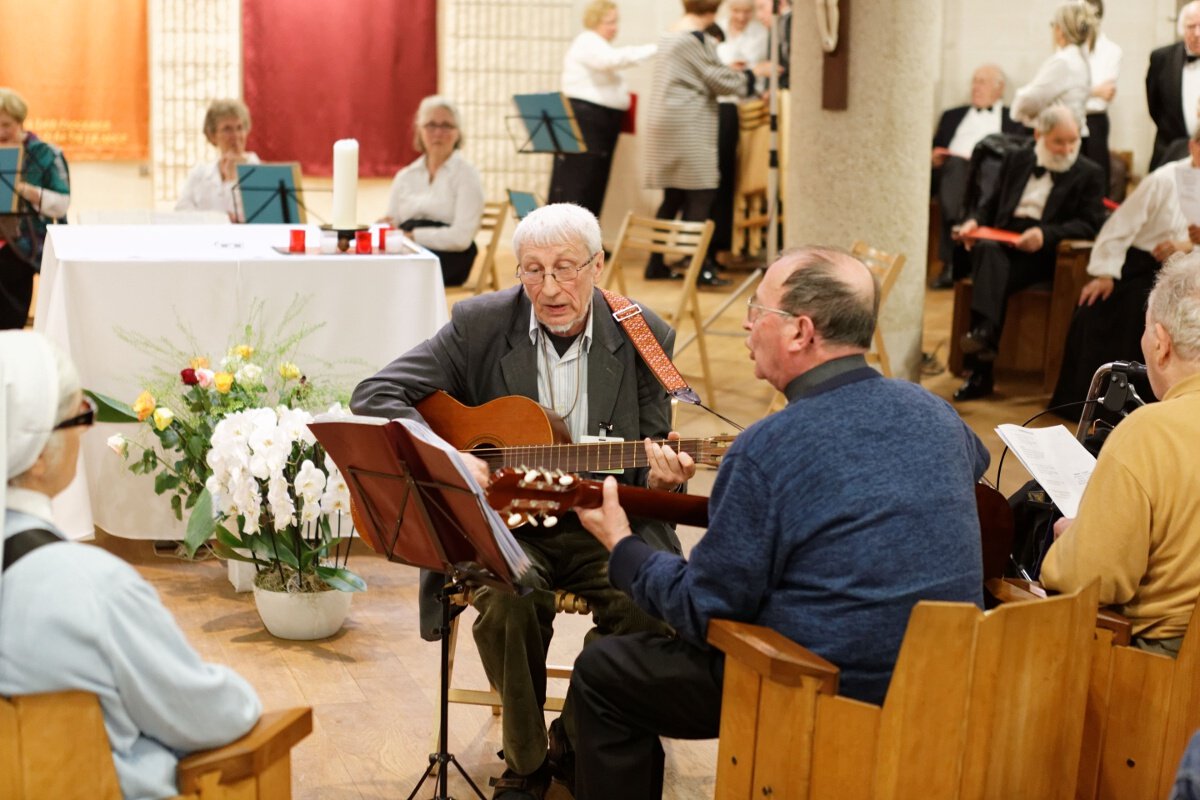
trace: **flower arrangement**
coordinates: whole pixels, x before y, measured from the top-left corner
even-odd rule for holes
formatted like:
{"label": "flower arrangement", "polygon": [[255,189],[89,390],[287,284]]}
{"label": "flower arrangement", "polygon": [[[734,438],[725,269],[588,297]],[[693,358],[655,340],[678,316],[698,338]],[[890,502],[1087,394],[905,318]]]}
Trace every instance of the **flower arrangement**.
{"label": "flower arrangement", "polygon": [[[178,371],[168,371],[129,404],[91,392],[102,421],[143,423],[154,437],[148,443],[116,433],[107,442],[135,474],[154,474],[154,492],[168,496],[177,520],[189,513],[184,544],[190,555],[215,536],[214,551],[221,557],[255,564],[258,586],[279,591],[365,590],[365,582],[345,567],[349,546],[349,494],[343,477],[306,428],[316,408],[335,416],[349,414],[330,388],[314,384],[291,359],[298,342],[321,325],[303,327],[272,347],[264,345],[255,325],[261,315],[262,305],[256,305],[239,341],[218,362],[142,337],[125,334],[130,340],[174,361]],[[293,323],[304,304],[293,302],[280,327]]]}

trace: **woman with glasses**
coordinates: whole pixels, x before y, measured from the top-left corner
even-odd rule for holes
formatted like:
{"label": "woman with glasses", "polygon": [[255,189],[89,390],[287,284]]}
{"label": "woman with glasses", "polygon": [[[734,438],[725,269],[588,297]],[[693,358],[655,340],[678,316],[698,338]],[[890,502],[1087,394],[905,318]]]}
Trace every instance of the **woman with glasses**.
{"label": "woman with glasses", "polygon": [[484,207],[483,187],[478,172],[458,151],[462,145],[459,116],[455,107],[446,97],[435,95],[421,100],[414,122],[414,147],[423,155],[397,173],[392,184],[386,215],[381,220],[404,230],[418,243],[439,257],[445,286],[459,286],[468,277],[477,252],[474,238],[479,230]]}
{"label": "woman with glasses", "polygon": [[203,130],[206,140],[217,149],[217,160],[198,163],[189,174],[175,208],[179,211],[217,211],[227,214],[232,222],[245,222],[245,210],[235,188],[237,184],[237,164],[260,164],[257,154],[246,151],[246,143],[251,127],[251,118],[245,103],[235,99],[218,99],[211,102],[205,114]]}
{"label": "woman with glasses", "polygon": [[0,544],[0,687],[2,697],[80,689],[98,696],[123,797],[164,797],[177,795],[176,769],[179,758],[189,752],[223,745],[245,734],[259,718],[261,704],[253,688],[230,668],[203,661],[190,645],[152,587],[129,563],[96,546],[67,542],[54,523],[51,499],[74,480],[82,437],[95,420],[95,408],[81,394],[79,376],[67,357],[38,332],[0,331],[0,424],[4,428],[0,454],[6,478],[0,489],[5,521]]}

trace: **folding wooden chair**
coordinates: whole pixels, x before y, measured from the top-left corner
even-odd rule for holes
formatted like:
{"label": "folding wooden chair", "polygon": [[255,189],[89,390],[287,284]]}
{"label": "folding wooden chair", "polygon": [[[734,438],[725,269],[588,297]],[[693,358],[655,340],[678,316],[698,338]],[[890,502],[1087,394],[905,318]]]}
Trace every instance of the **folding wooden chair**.
{"label": "folding wooden chair", "polygon": [[[854,243],[850,252],[868,267],[876,277],[879,284],[879,309],[882,310],[896,282],[905,263],[905,256],[901,254],[891,254],[875,248],[860,240]],[[894,377],[885,344],[882,326],[877,323],[871,350],[867,356],[867,362],[877,364],[885,377]]]}
{"label": "folding wooden chair", "polygon": [[[705,334],[705,325],[701,314],[696,281],[706,256],[714,228],[713,221],[695,222],[670,221],[638,216],[630,212],[623,221],[603,285],[610,289],[615,278],[620,294],[627,294],[623,265],[630,249],[669,256],[690,256],[689,265],[681,283],[678,301],[671,313],[662,315],[677,329],[676,356],[695,340],[698,344],[707,403],[716,408],[714,389]],[[690,318],[694,327],[694,335],[679,343],[678,331],[685,317]]]}
{"label": "folding wooden chair", "polygon": [[485,203],[478,238],[485,235],[486,241],[481,248],[470,273],[461,288],[475,295],[499,289],[501,285],[496,260],[496,253],[503,230],[509,207],[508,200]]}

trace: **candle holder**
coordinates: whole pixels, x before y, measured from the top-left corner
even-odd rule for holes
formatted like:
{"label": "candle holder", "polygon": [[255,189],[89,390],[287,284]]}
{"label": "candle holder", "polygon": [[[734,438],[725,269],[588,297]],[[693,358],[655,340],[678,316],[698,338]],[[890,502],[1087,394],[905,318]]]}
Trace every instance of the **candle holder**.
{"label": "candle holder", "polygon": [[355,237],[357,232],[369,230],[370,225],[358,225],[348,228],[337,228],[330,224],[322,224],[319,228],[323,231],[331,231],[337,233],[337,250],[342,253],[350,252],[354,244]]}

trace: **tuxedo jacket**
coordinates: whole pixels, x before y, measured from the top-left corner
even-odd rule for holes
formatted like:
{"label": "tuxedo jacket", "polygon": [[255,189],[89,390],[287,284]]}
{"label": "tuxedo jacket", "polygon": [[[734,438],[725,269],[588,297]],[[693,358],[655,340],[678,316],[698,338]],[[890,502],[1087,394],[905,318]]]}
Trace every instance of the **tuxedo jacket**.
{"label": "tuxedo jacket", "polygon": [[[1151,53],[1145,84],[1148,109],[1157,129],[1150,168],[1151,172],[1168,161],[1166,155],[1168,147],[1175,141],[1188,136],[1185,111],[1182,106],[1182,71],[1185,65],[1186,51],[1183,41],[1156,49]],[[1197,113],[1194,108],[1188,113]]]}
{"label": "tuxedo jacket", "polygon": [[[1103,198],[1105,194],[1103,172],[1098,165],[1081,155],[1068,171],[1056,175],[1039,224],[1045,240],[1041,253],[1053,253],[1063,239],[1093,239],[1104,222]],[[1009,228],[1013,221],[1015,212],[1036,164],[1035,149],[1031,146],[1009,152],[1001,165],[998,190],[989,196],[977,211],[975,218],[980,225]]]}
{"label": "tuxedo jacket", "polygon": [[[935,132],[933,143],[933,147],[948,147],[961,123],[970,109],[971,105],[963,105],[945,110],[941,116]],[[1028,134],[1029,130],[1011,118],[1010,109],[1002,104],[1001,133],[1012,134]]]}

